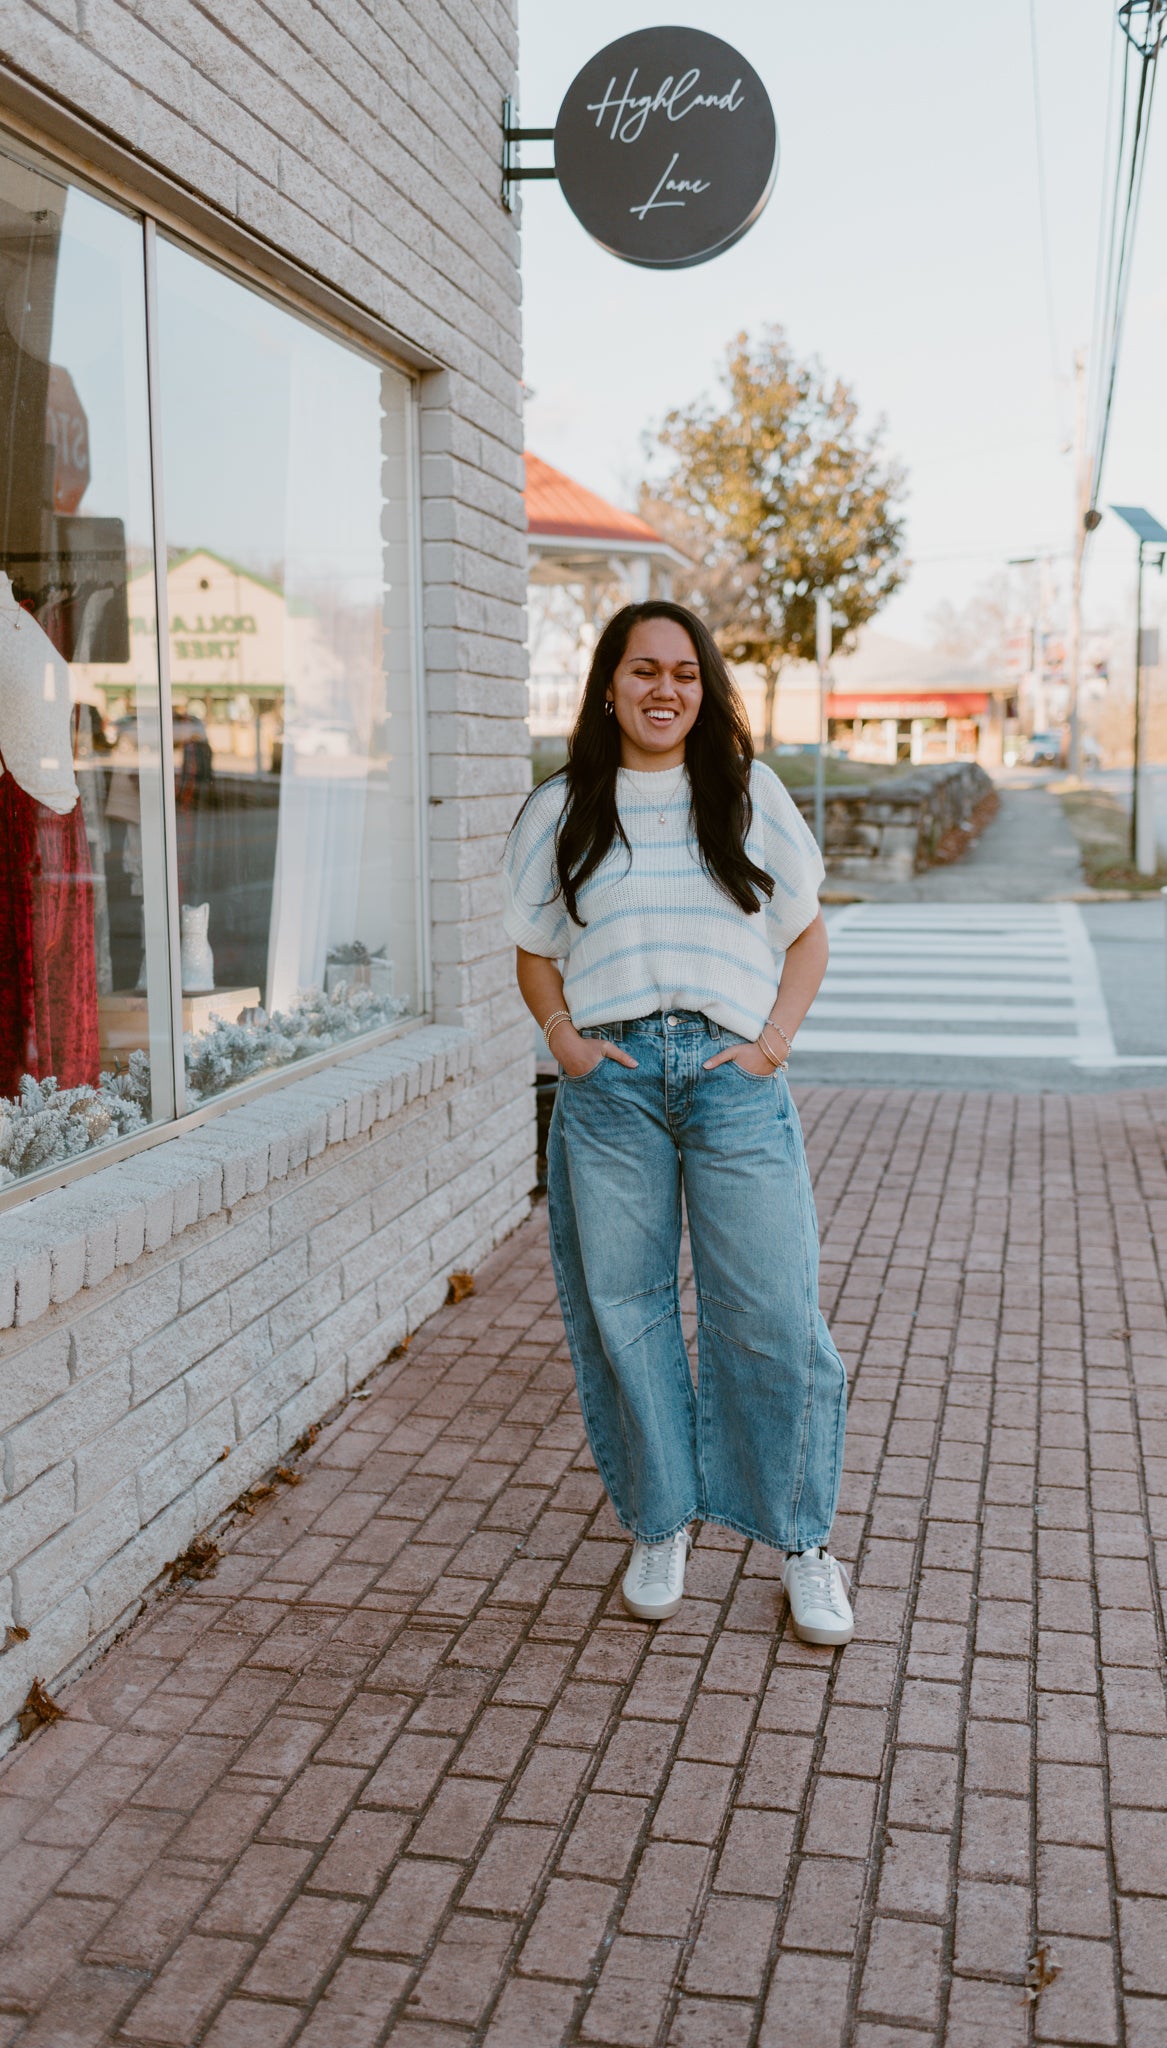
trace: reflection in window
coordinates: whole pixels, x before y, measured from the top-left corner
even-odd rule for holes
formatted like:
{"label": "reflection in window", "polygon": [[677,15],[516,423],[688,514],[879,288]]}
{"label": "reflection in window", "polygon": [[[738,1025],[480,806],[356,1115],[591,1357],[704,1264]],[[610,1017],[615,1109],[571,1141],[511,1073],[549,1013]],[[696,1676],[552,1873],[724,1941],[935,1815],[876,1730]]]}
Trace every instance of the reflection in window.
{"label": "reflection in window", "polygon": [[408,583],[405,541],[407,382],[172,245],[158,245],[161,359],[183,990],[190,1086],[200,1097],[271,1064],[384,1024],[418,1005]]}
{"label": "reflection in window", "polygon": [[[165,932],[141,225],[39,166],[0,152],[0,577],[0,1185],[125,1134],[174,1108],[166,1083],[169,1031]],[[94,663],[119,679],[119,697],[136,737],[129,747],[92,679]],[[142,580],[143,657],[130,662],[126,587],[133,576]],[[151,1096],[150,1053],[164,1078]]]}
{"label": "reflection in window", "polygon": [[[408,551],[408,381],[172,244],[157,238],[161,418],[153,423],[165,481],[171,727],[162,730],[145,328],[145,249],[142,224],[43,166],[0,149],[0,768],[0,1186],[163,1119],[253,1075],[344,1043],[422,1009]],[[173,777],[174,834],[167,834],[164,777]]]}

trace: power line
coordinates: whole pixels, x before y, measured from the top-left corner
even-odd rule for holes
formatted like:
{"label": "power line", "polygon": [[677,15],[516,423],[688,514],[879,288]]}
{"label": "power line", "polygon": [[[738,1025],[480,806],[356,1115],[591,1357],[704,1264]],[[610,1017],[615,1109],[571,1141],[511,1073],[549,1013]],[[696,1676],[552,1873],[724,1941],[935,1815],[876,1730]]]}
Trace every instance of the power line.
{"label": "power line", "polygon": [[1125,154],[1131,50],[1129,39],[1123,38],[1118,130],[1114,161],[1114,181],[1107,228],[1105,209],[1100,213],[1099,290],[1095,311],[1095,345],[1093,355],[1092,415],[1098,411],[1104,378],[1104,350],[1107,340],[1108,312],[1112,302],[1115,264],[1119,238],[1118,220],[1122,185],[1122,166]]}
{"label": "power line", "polygon": [[[1108,239],[1105,185],[1099,203],[1091,336],[1088,360],[1090,381],[1090,412],[1094,410],[1094,386],[1101,357],[1103,308],[1109,297],[1103,288],[1104,271],[1113,234],[1113,219]],[[1111,160],[1116,98],[1117,60],[1121,50],[1124,59],[1122,91],[1125,114],[1126,70],[1131,46],[1125,38],[1112,37],[1110,43],[1102,171],[1104,182]],[[1121,139],[1118,152],[1121,157]]]}
{"label": "power line", "polygon": [[[1096,360],[1098,367],[1088,518],[1092,529],[1098,522],[1097,509],[1109,436],[1143,180],[1159,50],[1167,30],[1167,0],[1125,0],[1119,11],[1119,24],[1126,39],[1118,144],[1106,267],[1106,288],[1098,319],[1100,346]],[[1127,145],[1129,82],[1132,49],[1140,59]]]}

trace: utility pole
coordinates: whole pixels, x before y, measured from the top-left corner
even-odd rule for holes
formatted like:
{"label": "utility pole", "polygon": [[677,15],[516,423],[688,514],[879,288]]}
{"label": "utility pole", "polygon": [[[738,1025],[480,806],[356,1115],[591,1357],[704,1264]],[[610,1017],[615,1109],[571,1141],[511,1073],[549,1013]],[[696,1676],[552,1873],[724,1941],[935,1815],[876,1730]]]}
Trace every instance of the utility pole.
{"label": "utility pole", "polygon": [[1083,349],[1075,353],[1075,385],[1076,397],[1074,446],[1075,468],[1075,505],[1070,613],[1067,655],[1068,680],[1069,752],[1068,764],[1069,774],[1078,780],[1081,775],[1081,734],[1080,699],[1083,563],[1088,531],[1085,521],[1089,505],[1090,478],[1086,448],[1086,358]]}
{"label": "utility pole", "polygon": [[1008,558],[1008,566],[1037,569],[1036,599],[1034,598],[1032,580],[1026,579],[1029,590],[1028,619],[1031,664],[1029,671],[1030,701],[1033,732],[1044,731],[1046,726],[1046,680],[1045,649],[1049,603],[1051,557],[1047,554]]}
{"label": "utility pole", "polygon": [[[1047,667],[1046,652],[1049,628],[1052,575],[1052,559],[1047,553],[1038,558],[1039,586],[1038,640],[1036,654],[1037,686],[1035,693],[1035,722],[1042,731],[1048,729],[1049,709],[1047,691]],[[1037,719],[1036,701],[1040,699],[1040,720]]]}
{"label": "utility pole", "polygon": [[1142,592],[1144,557],[1144,539],[1140,536],[1138,546],[1136,588],[1136,622],[1134,676],[1134,720],[1131,817],[1131,855],[1137,871],[1154,873],[1154,859],[1144,868],[1145,819],[1149,814],[1145,773],[1146,705],[1142,682],[1143,655]]}

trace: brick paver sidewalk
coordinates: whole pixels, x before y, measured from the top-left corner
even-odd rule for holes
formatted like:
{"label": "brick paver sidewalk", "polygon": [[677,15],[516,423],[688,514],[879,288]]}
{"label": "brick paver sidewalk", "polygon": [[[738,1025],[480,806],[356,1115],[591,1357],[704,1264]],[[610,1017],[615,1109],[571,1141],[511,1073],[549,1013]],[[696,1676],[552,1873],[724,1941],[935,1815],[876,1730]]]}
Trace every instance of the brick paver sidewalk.
{"label": "brick paver sidewalk", "polygon": [[1167,1742],[1155,1537],[1167,1535],[1167,1178],[1158,1105],[1146,1096],[1040,1097],[810,1090],[802,1098],[824,1227],[824,1294],[854,1378],[839,1553],[858,1562],[857,1638],[842,1654],[805,1649],[789,1636],[774,1555],[713,1529],[700,1534],[682,1613],[656,1631],[628,1620],[615,1593],[625,1551],[583,1446],[539,1214],[500,1251],[472,1299],[437,1316],[303,1460],[304,1480],[244,1520],[216,1576],[164,1600],[67,1697],[71,1718],[41,1732],[0,1770],[4,1956],[0,1969],[0,2048],[96,2048],[99,2043],[322,2048],[554,2048],[565,2041],[681,2048],[1009,2048],[1030,2041],[1160,2048],[1167,2040]]}

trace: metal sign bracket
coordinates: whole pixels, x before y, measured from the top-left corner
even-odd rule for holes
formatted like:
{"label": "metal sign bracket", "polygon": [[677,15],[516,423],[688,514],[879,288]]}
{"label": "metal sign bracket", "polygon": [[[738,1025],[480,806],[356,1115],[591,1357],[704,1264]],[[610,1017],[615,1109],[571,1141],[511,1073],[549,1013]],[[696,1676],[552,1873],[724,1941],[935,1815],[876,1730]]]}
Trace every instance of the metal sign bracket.
{"label": "metal sign bracket", "polygon": [[1145,58],[1154,59],[1167,36],[1167,0],[1124,0],[1118,11],[1119,26],[1137,52]]}
{"label": "metal sign bracket", "polygon": [[525,168],[519,162],[519,152],[523,142],[554,141],[555,128],[525,128],[517,125],[513,100],[509,95],[503,100],[502,121],[502,135],[503,139],[501,196],[504,207],[509,211],[513,210],[515,196],[513,188],[516,182],[525,179],[556,179],[557,173],[553,166]]}

